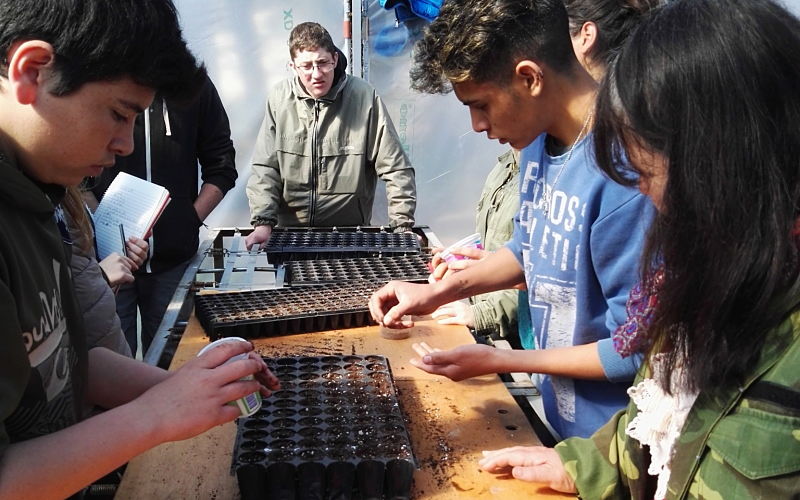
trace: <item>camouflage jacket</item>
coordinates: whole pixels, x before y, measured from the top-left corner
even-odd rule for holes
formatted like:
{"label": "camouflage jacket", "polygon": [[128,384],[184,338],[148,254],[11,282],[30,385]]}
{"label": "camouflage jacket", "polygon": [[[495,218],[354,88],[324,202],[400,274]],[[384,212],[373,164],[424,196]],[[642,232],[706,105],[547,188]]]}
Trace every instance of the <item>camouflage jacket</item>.
{"label": "camouflage jacket", "polygon": [[[796,312],[769,334],[760,359],[742,387],[731,390],[701,393],[689,413],[681,435],[675,445],[667,494],[667,499],[728,499],[761,498],[765,499],[796,498],[800,493],[800,312]],[[588,439],[573,438],[555,446],[569,474],[573,477],[582,499],[651,499],[655,488],[655,478],[647,474],[649,451],[633,439],[625,435],[625,428],[638,412],[632,403]],[[636,383],[648,374],[642,369]]]}

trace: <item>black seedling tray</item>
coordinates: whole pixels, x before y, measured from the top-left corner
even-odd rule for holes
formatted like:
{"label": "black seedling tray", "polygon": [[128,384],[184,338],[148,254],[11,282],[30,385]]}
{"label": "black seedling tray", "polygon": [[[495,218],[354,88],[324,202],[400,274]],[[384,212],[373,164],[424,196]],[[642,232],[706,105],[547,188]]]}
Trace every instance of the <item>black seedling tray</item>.
{"label": "black seedling tray", "polygon": [[430,272],[428,265],[430,258],[422,254],[411,254],[382,257],[318,260],[310,260],[292,261],[285,263],[286,269],[286,280],[291,286],[325,283],[340,283],[355,279],[379,280],[383,281],[396,280],[426,282]]}
{"label": "black seedling tray", "polygon": [[370,324],[371,318],[368,309],[369,296],[385,283],[378,281],[355,280],[347,283],[314,285],[300,287],[198,295],[195,299],[195,315],[211,339],[234,336],[247,338],[260,337],[357,327]]}
{"label": "black seedling tray", "polygon": [[282,389],[263,401],[262,409],[252,416],[239,419],[231,471],[236,474],[243,500],[256,499],[294,500],[299,499],[409,499],[416,464],[388,362],[384,356],[344,356],[264,358],[281,381]]}
{"label": "black seedling tray", "polygon": [[380,228],[274,228],[265,250],[270,261],[275,264],[293,260],[326,259],[373,256],[377,254],[403,254],[420,252],[420,245],[416,235],[409,233],[397,233],[387,232]]}

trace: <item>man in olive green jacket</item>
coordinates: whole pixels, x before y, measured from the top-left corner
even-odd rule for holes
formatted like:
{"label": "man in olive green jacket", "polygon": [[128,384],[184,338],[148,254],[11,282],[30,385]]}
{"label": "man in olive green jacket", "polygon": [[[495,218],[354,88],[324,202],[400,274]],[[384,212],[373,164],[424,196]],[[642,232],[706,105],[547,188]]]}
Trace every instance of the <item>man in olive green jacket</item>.
{"label": "man in olive green jacket", "polygon": [[317,23],[302,23],[293,29],[289,39],[291,63],[296,75],[278,84],[268,96],[265,117],[260,130],[252,160],[252,173],[247,185],[253,231],[246,239],[247,248],[269,240],[273,226],[353,226],[370,224],[376,183],[378,176],[386,182],[390,226],[397,232],[413,227],[416,202],[414,171],[403,149],[385,106],[373,87],[364,80],[345,73],[346,59],[333,43],[327,31]]}

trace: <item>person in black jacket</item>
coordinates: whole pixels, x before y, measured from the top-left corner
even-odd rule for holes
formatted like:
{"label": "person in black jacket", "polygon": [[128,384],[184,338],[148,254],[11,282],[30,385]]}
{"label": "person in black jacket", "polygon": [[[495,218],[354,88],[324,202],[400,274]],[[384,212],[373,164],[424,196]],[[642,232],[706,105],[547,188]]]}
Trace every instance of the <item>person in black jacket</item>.
{"label": "person in black jacket", "polygon": [[[170,301],[190,261],[196,253],[199,242],[199,228],[205,219],[234,185],[237,177],[234,146],[231,140],[228,118],[215,86],[208,78],[199,96],[189,104],[175,103],[157,95],[149,109],[137,118],[134,133],[134,153],[126,157],[117,156],[114,168],[105,171],[92,190],[99,200],[107,188],[120,171],[148,180],[169,190],[171,199],[149,238],[150,256],[137,272],[133,283],[121,287],[117,295],[117,311],[127,340],[134,355],[137,350],[137,307],[141,315],[141,332],[142,354],[148,349]],[[203,184],[198,193],[198,160]]]}

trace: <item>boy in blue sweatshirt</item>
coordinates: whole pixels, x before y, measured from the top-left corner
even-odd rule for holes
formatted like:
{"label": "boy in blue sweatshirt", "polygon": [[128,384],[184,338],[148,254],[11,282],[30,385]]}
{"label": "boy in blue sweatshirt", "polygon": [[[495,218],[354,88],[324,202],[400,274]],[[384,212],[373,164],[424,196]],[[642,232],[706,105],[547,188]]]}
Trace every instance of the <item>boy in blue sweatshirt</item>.
{"label": "boy in blue sweatshirt", "polygon": [[[409,326],[401,320],[403,315],[430,313],[440,304],[493,290],[524,285],[528,289],[530,311],[538,350],[509,351],[473,344],[442,352],[425,345],[415,346],[422,358],[413,362],[422,369],[458,380],[482,374],[525,371],[537,375],[549,423],[561,437],[590,435],[628,402],[626,390],[638,367],[638,358],[623,359],[615,352],[609,335],[625,320],[625,304],[629,289],[637,279],[638,260],[652,208],[647,199],[634,189],[614,184],[597,170],[592,153],[592,112],[597,84],[575,58],[569,35],[567,16],[562,1],[487,0],[471,1],[454,0],[447,3],[416,48],[412,80],[416,89],[432,93],[447,92],[451,86],[459,100],[469,107],[474,130],[523,150],[520,162],[520,211],[516,219],[514,237],[504,248],[437,283],[422,285],[392,282],[371,296],[370,309],[375,320],[387,326]],[[457,26],[473,26],[467,32]]]}

